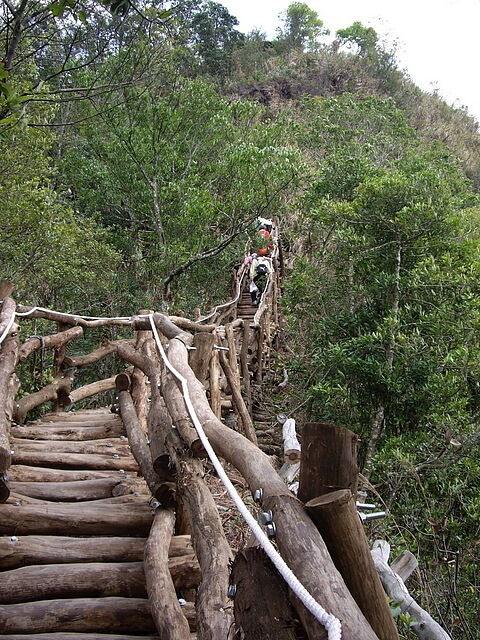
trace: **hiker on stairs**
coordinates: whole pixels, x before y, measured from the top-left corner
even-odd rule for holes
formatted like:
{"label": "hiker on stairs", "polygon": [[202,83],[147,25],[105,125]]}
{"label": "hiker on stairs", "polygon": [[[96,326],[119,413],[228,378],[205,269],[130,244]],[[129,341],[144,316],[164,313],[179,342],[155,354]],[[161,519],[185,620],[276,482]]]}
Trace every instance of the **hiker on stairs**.
{"label": "hiker on stairs", "polygon": [[258,306],[262,295],[266,287],[269,277],[273,272],[273,267],[271,259],[264,255],[257,255],[252,261],[250,268],[250,292],[253,306]]}

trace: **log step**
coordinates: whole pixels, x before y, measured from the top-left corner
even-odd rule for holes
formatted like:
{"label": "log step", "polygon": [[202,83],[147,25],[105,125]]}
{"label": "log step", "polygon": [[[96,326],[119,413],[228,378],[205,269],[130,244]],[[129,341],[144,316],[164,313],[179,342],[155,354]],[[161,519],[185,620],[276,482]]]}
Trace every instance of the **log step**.
{"label": "log step", "polygon": [[138,472],[139,468],[137,463],[132,456],[113,454],[82,454],[49,452],[41,451],[36,452],[28,451],[23,451],[21,448],[14,451],[12,458],[13,464],[19,464],[23,465],[65,469],[122,470]]}
{"label": "log step", "polygon": [[50,535],[60,535],[67,531],[72,535],[88,536],[121,535],[148,535],[153,517],[153,510],[149,505],[133,504],[125,505],[88,503],[83,505],[80,511],[78,504],[50,504],[15,506],[8,503],[1,506],[0,533],[14,536],[39,534]]}
{"label": "log step", "polygon": [[[31,565],[0,573],[0,602],[7,604],[60,598],[107,597],[122,597],[147,598],[143,560],[138,562],[76,563],[68,564],[68,571],[65,570],[65,564]],[[200,582],[200,568],[193,552],[191,555],[169,559],[169,569],[176,589],[181,590],[195,588]]]}
{"label": "log step", "polygon": [[[27,536],[0,537],[0,564],[3,569],[13,569],[33,564],[59,564],[101,562],[139,562],[143,560],[146,537],[93,537],[85,538],[69,536]],[[169,557],[179,557],[193,554],[193,549],[190,535],[172,536],[169,551]]]}
{"label": "log step", "polygon": [[11,436],[15,438],[23,438],[39,440],[89,440],[110,438],[126,436],[126,432],[124,426],[116,423],[112,424],[95,426],[81,426],[73,427],[61,423],[55,426],[39,426],[36,424],[33,426],[12,426],[11,431]]}

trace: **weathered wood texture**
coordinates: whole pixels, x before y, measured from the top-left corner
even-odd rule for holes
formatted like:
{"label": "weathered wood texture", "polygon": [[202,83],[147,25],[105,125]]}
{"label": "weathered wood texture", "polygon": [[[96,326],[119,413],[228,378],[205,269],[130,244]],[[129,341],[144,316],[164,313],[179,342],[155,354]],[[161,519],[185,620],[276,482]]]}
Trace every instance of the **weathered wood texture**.
{"label": "weathered wood texture", "polygon": [[[14,397],[16,390],[15,366],[18,350],[18,327],[14,322],[11,326],[8,334],[0,345],[0,476],[8,469],[11,463],[11,459],[9,439]],[[15,304],[11,297],[3,300],[2,310],[0,316],[0,323],[3,327],[0,336],[2,336],[13,316],[15,308]]]}
{"label": "weathered wood texture", "polygon": [[72,404],[93,396],[102,393],[115,389],[115,376],[94,382],[90,384],[77,388],[70,392],[70,399]]}
{"label": "weathered wood texture", "polygon": [[380,540],[376,540],[371,551],[375,566],[386,593],[394,602],[398,602],[402,612],[410,614],[414,621],[409,627],[412,632],[421,640],[451,640],[450,635],[421,607],[417,603],[409,593],[402,579],[396,574],[391,569],[388,565],[388,560],[390,553],[390,546],[386,541]]}
{"label": "weathered wood texture", "polygon": [[30,337],[26,339],[19,349],[18,354],[17,362],[23,362],[33,353],[41,349],[57,349],[78,338],[82,337],[83,333],[83,327],[73,327],[69,329],[50,335]]}
{"label": "weathered wood texture", "polygon": [[390,611],[386,596],[373,562],[368,543],[351,491],[345,489],[325,494],[305,504],[307,511],[317,526],[326,544],[335,565],[342,575],[349,590],[380,640],[398,640],[398,633]]}
{"label": "weathered wood texture", "polygon": [[73,469],[59,469],[32,467],[25,465],[18,465],[16,464],[8,469],[8,478],[10,481],[25,482],[71,482],[87,480],[92,480],[97,478],[114,477],[123,479],[127,477],[125,470],[101,470],[81,469],[77,470]]}
{"label": "weathered wood texture", "polygon": [[[46,536],[22,535],[20,538],[0,537],[0,565],[4,570],[22,567],[33,564],[61,564],[85,562],[139,562],[143,560],[146,537],[94,537],[90,538],[67,536]],[[170,558],[194,554],[190,535],[172,537],[167,551]]]}
{"label": "weathered wood texture", "polygon": [[60,535],[68,529],[72,535],[114,535],[135,535],[144,536],[148,534],[153,517],[152,510],[148,505],[131,504],[127,505],[118,505],[89,503],[83,505],[81,510],[74,504],[57,504],[18,506],[6,504],[2,506],[2,518],[0,522],[0,533],[11,535]]}
{"label": "weathered wood texture", "polygon": [[284,582],[262,549],[253,547],[240,551],[236,556],[232,567],[231,582],[235,590],[233,598],[235,619],[238,632],[250,640],[296,640],[308,638],[302,628],[289,599],[288,591]]}
{"label": "weathered wood texture", "polygon": [[106,341],[102,346],[86,355],[73,357],[67,356],[64,359],[63,363],[66,368],[82,368],[95,363],[109,355],[116,352],[119,345],[127,344],[128,345],[133,345],[133,340],[120,340],[116,341]]}
{"label": "weathered wood texture", "polygon": [[107,598],[60,599],[6,605],[0,605],[0,627],[6,635],[18,633],[76,632],[119,633],[126,634],[140,632],[146,634],[157,632],[150,613],[150,605],[147,599],[115,597]]}
{"label": "weathered wood texture", "polygon": [[149,447],[143,427],[140,422],[131,396],[129,391],[124,390],[119,392],[119,405],[122,418],[127,431],[128,438],[132,451],[134,457],[139,467],[141,475],[145,480],[152,494],[156,496],[156,489],[160,483],[160,479],[154,469]]}
{"label": "weathered wood texture", "polygon": [[19,423],[23,424],[29,411],[47,402],[56,400],[61,389],[69,396],[72,384],[72,379],[68,377],[62,376],[55,379],[54,382],[46,386],[40,390],[17,400],[14,410],[14,420]]}
{"label": "weathered wood texture", "polygon": [[101,424],[97,426],[79,426],[67,423],[53,422],[51,426],[43,426],[36,423],[30,423],[26,426],[12,426],[11,433],[12,437],[25,438],[29,438],[37,440],[84,440],[105,439],[126,435],[126,431],[120,419],[116,417],[115,421],[110,421],[106,424]]}
{"label": "weathered wood texture", "polygon": [[188,623],[179,604],[174,585],[168,566],[168,550],[173,531],[175,517],[173,511],[165,509],[157,509],[148,540],[145,547],[144,563],[146,580],[146,588],[151,606],[151,612],[157,631],[164,640],[188,640],[190,632]]}
{"label": "weathered wood texture", "polygon": [[190,365],[196,376],[205,387],[207,381],[210,364],[211,359],[215,342],[215,335],[212,333],[198,333],[195,334],[193,343],[195,348],[191,353],[190,358]]}
{"label": "weathered wood texture", "polygon": [[306,502],[324,494],[341,489],[350,489],[355,497],[358,478],[357,453],[358,437],[347,428],[319,423],[307,423],[301,430],[301,469],[298,496],[301,501]]}
{"label": "weathered wood texture", "polygon": [[90,480],[71,482],[9,482],[9,487],[11,491],[39,499],[57,502],[72,502],[88,500],[94,500],[113,496],[113,489],[122,482],[121,477],[111,477]]}
{"label": "weathered wood texture", "polygon": [[[32,565],[11,570],[0,573],[0,603],[11,604],[22,602],[60,598],[103,597],[119,596],[124,597],[147,597],[144,569],[144,563],[140,562],[114,562],[69,563],[68,567],[64,564]],[[175,589],[184,590],[198,587],[201,576],[199,565],[194,554],[168,560],[168,538],[165,545],[165,571],[172,585],[173,597],[176,602]],[[158,573],[153,579],[160,579]]]}
{"label": "weathered wood texture", "polygon": [[58,453],[54,452],[50,453],[43,451],[22,451],[21,448],[14,452],[12,459],[16,464],[31,466],[45,467],[50,465],[60,469],[83,469],[88,468],[102,470],[121,470],[137,472],[139,468],[137,462],[129,456],[116,457],[116,454],[90,454]]}

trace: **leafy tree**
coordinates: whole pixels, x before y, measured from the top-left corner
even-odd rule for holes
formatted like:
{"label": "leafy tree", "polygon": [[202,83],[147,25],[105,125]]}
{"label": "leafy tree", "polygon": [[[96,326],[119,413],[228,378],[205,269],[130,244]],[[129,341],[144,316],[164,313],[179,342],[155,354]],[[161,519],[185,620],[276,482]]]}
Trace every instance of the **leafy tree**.
{"label": "leafy tree", "polygon": [[280,16],[283,20],[283,27],[278,28],[278,42],[283,45],[289,50],[294,49],[303,50],[307,48],[313,52],[318,49],[320,37],[329,33],[323,26],[323,22],[318,16],[317,12],[309,8],[307,4],[300,2],[292,2]]}
{"label": "leafy tree", "polygon": [[[79,128],[80,141],[73,140],[62,164],[62,171],[79,207],[89,215],[96,216],[111,229],[138,288],[149,293],[152,304],[169,297],[172,282],[194,288],[195,274],[207,268],[224,269],[225,262],[232,265],[232,251],[236,258],[243,253],[246,235],[253,220],[264,211],[280,206],[282,195],[296,180],[298,160],[295,151],[286,145],[286,128],[282,120],[265,125],[262,107],[249,103],[227,101],[219,96],[212,85],[203,81],[166,77],[158,85],[125,92],[122,105],[111,111],[101,124],[90,127],[88,121]],[[205,272],[202,290],[191,294],[204,297],[205,282],[212,279]],[[207,288],[207,297],[218,296],[218,292]],[[187,268],[189,279],[182,278]]]}
{"label": "leafy tree", "polygon": [[199,11],[195,14],[192,20],[192,41],[195,49],[205,65],[206,71],[214,76],[224,77],[229,70],[232,50],[242,44],[244,39],[243,34],[233,28],[239,24],[238,19],[231,15],[225,7],[220,4],[210,1],[202,3]]}
{"label": "leafy tree", "polygon": [[355,46],[361,56],[373,55],[376,52],[378,43],[378,36],[375,30],[371,27],[366,27],[361,24],[361,22],[354,22],[350,27],[343,29],[337,30],[336,35],[339,42],[348,46]]}
{"label": "leafy tree", "polygon": [[[468,379],[476,378],[478,351],[473,337],[478,318],[476,295],[479,263],[477,246],[467,241],[462,210],[476,202],[464,178],[443,148],[422,149],[406,127],[395,143],[395,129],[385,129],[385,137],[376,139],[374,123],[382,121],[383,105],[370,102],[356,106],[357,120],[353,135],[363,136],[364,156],[349,138],[349,126],[336,127],[336,100],[319,108],[327,138],[321,142],[330,145],[334,154],[319,158],[318,182],[314,182],[304,204],[309,204],[309,244],[304,246],[305,255],[288,285],[286,301],[297,328],[305,327],[304,341],[310,345],[309,360],[315,366],[310,391],[315,403],[316,418],[333,420],[356,427],[368,445],[363,452],[368,474],[380,433],[393,434],[448,423],[465,425],[469,419],[469,409],[475,402]],[[317,125],[315,119],[307,134],[312,145]],[[368,136],[361,122],[368,111],[370,129]],[[349,113],[353,119],[356,107],[352,102]],[[391,113],[392,123],[399,114]]]}
{"label": "leafy tree", "polygon": [[[52,144],[51,135],[43,128],[15,128],[3,150],[3,161],[0,176],[0,196],[4,209],[0,224],[0,237],[2,248],[0,259],[0,272],[16,284],[16,294],[20,300],[41,305],[60,303],[68,307],[71,303],[76,309],[100,306],[102,298],[108,297],[118,263],[118,257],[109,244],[108,234],[92,220],[81,219],[52,188],[52,169],[48,160],[48,152]],[[43,108],[35,114],[38,119],[47,115]]]}

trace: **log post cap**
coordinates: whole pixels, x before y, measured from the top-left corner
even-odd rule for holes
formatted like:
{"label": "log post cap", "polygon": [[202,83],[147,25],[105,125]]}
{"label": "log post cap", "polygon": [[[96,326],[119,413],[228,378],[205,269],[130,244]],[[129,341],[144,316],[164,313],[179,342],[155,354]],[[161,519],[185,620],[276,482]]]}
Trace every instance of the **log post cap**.
{"label": "log post cap", "polygon": [[117,389],[121,391],[124,390],[129,390],[131,386],[131,379],[129,374],[124,372],[118,374],[115,379],[115,385]]}
{"label": "log post cap", "polygon": [[350,489],[342,489],[331,492],[330,492],[310,500],[305,504],[305,508],[313,508],[321,506],[330,505],[334,504],[339,507],[345,505],[354,497]]}

